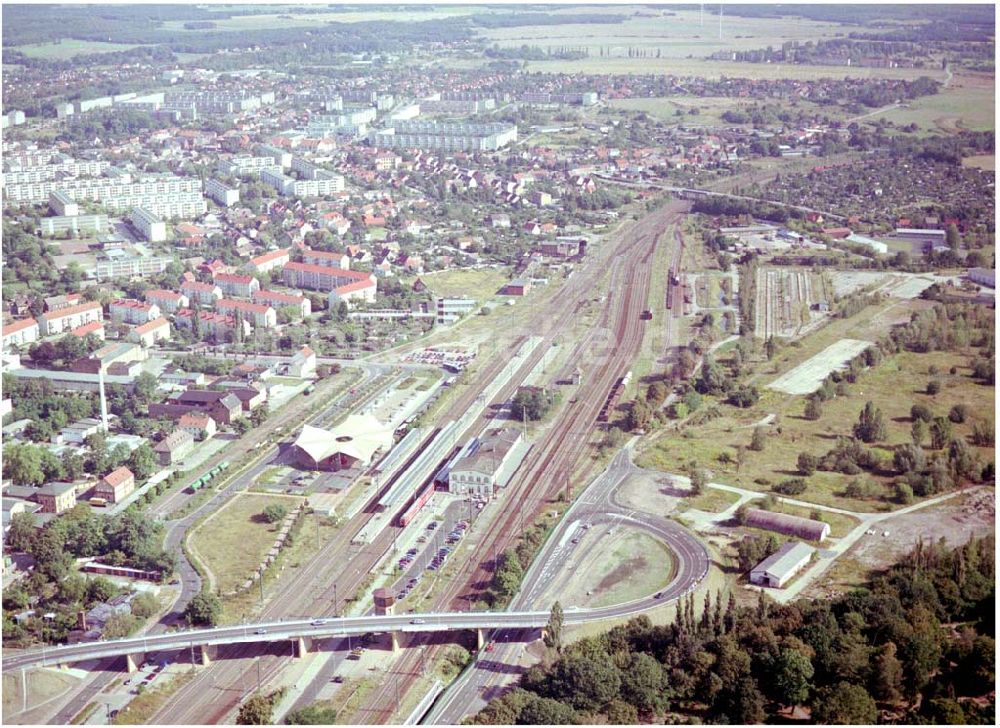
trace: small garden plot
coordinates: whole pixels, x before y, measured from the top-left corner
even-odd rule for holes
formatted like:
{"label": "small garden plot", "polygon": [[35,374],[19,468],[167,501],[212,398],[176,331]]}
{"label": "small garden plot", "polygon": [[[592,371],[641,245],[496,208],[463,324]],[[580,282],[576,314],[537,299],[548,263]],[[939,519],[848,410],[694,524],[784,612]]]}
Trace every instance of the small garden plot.
{"label": "small garden plot", "polygon": [[872,345],[869,341],[853,339],[841,339],[778,378],[767,386],[771,389],[793,395],[805,395],[816,391],[830,373],[843,367],[846,363]]}

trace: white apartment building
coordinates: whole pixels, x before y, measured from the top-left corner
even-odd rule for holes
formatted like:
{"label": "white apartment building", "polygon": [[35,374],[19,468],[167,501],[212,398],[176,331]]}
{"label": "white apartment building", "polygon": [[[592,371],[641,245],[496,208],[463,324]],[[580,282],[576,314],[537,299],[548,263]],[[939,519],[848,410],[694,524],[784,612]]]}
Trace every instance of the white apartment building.
{"label": "white apartment building", "polygon": [[222,298],[223,294],[221,289],[218,285],[205,283],[194,281],[189,281],[182,284],[180,288],[181,293],[186,296],[192,304],[213,305],[217,300]]}
{"label": "white apartment building", "polygon": [[116,299],[110,303],[109,311],[113,321],[139,325],[160,318],[161,312],[158,305],[133,299]]}
{"label": "white apartment building", "polygon": [[205,195],[211,198],[218,204],[225,207],[231,206],[239,201],[239,190],[236,188],[232,188],[224,183],[214,179],[208,179],[205,183]]}
{"label": "white apartment building", "polygon": [[302,255],[303,263],[333,268],[346,269],[350,269],[350,258],[346,254],[323,251],[311,250],[303,250]]}
{"label": "white apartment building", "polygon": [[122,256],[96,262],[94,274],[97,280],[101,281],[119,277],[132,278],[160,274],[173,262],[173,257],[163,256],[151,256],[147,257],[135,256]]}
{"label": "white apartment building", "polygon": [[166,240],[167,235],[165,222],[151,212],[141,207],[137,207],[131,213],[129,220],[133,227],[142,235],[144,239],[150,242],[160,242]]}
{"label": "white apartment building", "polygon": [[257,156],[242,155],[235,156],[227,160],[220,160],[217,164],[217,170],[228,175],[240,175],[250,173],[259,174],[264,170],[273,168],[279,166],[271,156]]}
{"label": "white apartment building", "polygon": [[103,320],[103,311],[100,302],[87,302],[44,313],[40,316],[39,325],[42,334],[49,335],[63,333],[92,322]]}
{"label": "white apartment building", "polygon": [[3,185],[23,184],[53,180],[61,176],[69,175],[79,177],[98,176],[104,173],[111,165],[106,161],[73,161],[37,166],[27,169],[5,172],[2,176]]}
{"label": "white apartment building", "polygon": [[[182,193],[192,193],[200,199],[202,191],[201,179],[174,177],[150,178],[134,181],[128,173],[122,173],[113,178],[108,177],[88,178],[74,178],[8,185],[4,186],[4,195],[9,201],[35,203],[52,202],[50,197],[54,191],[63,192],[72,201],[79,202],[85,200],[99,202],[110,209],[114,206],[118,209],[144,205],[126,202],[137,197],[161,198]],[[65,211],[54,209],[57,214],[68,215]]]}
{"label": "white apartment building", "polygon": [[473,124],[409,121],[396,123],[393,127],[378,131],[372,137],[373,144],[379,148],[424,149],[438,151],[495,151],[517,140],[517,126],[509,124]]}
{"label": "white apartment building", "polygon": [[62,235],[69,232],[76,236],[85,233],[105,233],[109,228],[108,216],[103,214],[94,214],[91,215],[57,216],[41,218],[39,222],[40,233],[44,236],[51,236]]}
{"label": "white apartment building", "polygon": [[308,197],[324,196],[343,191],[345,187],[343,177],[338,175],[332,175],[327,179],[305,180],[296,180],[275,170],[266,170],[261,173],[261,181],[274,187],[283,196]]}
{"label": "white apartment building", "polygon": [[158,306],[162,312],[172,314],[181,309],[190,307],[190,301],[186,295],[169,290],[161,289],[154,289],[152,290],[147,290],[144,295],[147,302]]}
{"label": "white apartment building", "polygon": [[230,315],[235,318],[238,311],[244,320],[249,321],[254,328],[275,328],[277,324],[276,312],[270,305],[223,298],[216,302],[215,307],[217,312]]}
{"label": "white apartment building", "polygon": [[74,217],[79,215],[79,207],[72,197],[67,193],[61,190],[53,190],[49,197],[49,205],[51,210],[58,216]]}
{"label": "white apartment building", "polygon": [[271,158],[274,165],[286,169],[290,167],[292,163],[292,154],[284,149],[270,145],[262,145],[258,146],[257,151],[261,156]]}
{"label": "white apartment building", "polygon": [[4,350],[13,345],[22,346],[32,343],[38,340],[40,331],[38,322],[33,318],[27,318],[14,321],[2,327],[2,345]]}

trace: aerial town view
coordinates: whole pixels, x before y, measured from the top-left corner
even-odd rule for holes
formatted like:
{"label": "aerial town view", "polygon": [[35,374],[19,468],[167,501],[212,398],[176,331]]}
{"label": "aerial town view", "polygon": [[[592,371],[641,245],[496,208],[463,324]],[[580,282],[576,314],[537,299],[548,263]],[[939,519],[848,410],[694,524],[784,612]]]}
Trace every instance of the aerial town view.
{"label": "aerial town view", "polygon": [[2,8],[2,713],[4,725],[429,724],[995,724],[995,6],[991,4],[290,4],[4,4]]}

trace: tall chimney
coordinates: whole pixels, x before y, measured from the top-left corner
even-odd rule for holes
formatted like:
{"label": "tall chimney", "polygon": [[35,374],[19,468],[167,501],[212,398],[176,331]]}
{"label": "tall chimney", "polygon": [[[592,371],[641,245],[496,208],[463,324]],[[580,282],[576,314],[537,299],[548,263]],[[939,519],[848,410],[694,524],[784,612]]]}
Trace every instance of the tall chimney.
{"label": "tall chimney", "polygon": [[99,377],[99,390],[102,428],[106,435],[109,431],[107,405],[104,380],[104,368],[102,363],[99,367],[98,375]]}

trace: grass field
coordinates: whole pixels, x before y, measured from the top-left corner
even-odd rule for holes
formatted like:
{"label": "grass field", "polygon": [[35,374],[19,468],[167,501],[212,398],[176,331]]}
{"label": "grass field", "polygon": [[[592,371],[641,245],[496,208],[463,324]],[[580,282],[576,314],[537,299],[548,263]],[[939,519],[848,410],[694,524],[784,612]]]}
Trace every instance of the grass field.
{"label": "grass field", "polygon": [[126,706],[119,713],[111,722],[112,725],[138,725],[146,723],[160,708],[170,696],[176,692],[194,677],[193,671],[174,676],[170,681],[153,688],[136,697]]}
{"label": "grass field", "polygon": [[9,50],[19,51],[31,58],[39,58],[51,60],[63,60],[80,55],[127,50],[138,47],[138,44],[123,44],[71,39],[64,39],[59,42],[35,44],[9,47]]}
{"label": "grass field", "polygon": [[[466,15],[478,11],[473,7],[451,7],[443,6],[418,10],[408,9],[404,11],[375,9],[346,12],[314,13],[296,14],[293,9],[286,13],[244,15],[212,20],[217,27],[206,30],[187,30],[192,33],[232,30],[264,30],[300,27],[312,27],[330,22],[349,23],[377,21],[417,22]],[[162,24],[163,30],[185,31],[184,25],[185,21],[169,21]],[[259,5],[251,8],[259,9]]]}
{"label": "grass field", "polygon": [[290,509],[299,503],[297,498],[253,494],[236,496],[210,520],[206,520],[192,536],[190,545],[216,578],[216,588],[224,594],[241,586],[250,575],[260,564],[272,546],[277,535],[279,524],[269,524],[258,518],[266,506],[274,504],[284,505]]}
{"label": "grass field", "polygon": [[699,495],[688,498],[683,498],[678,501],[676,512],[682,512],[691,509],[712,513],[718,513],[724,511],[739,500],[739,495],[730,491],[708,488]]}
{"label": "grass field", "polygon": [[888,111],[876,118],[882,118],[900,125],[915,123],[927,132],[954,132],[960,129],[971,130],[994,130],[994,92],[992,88],[984,88],[960,86],[952,86],[937,94],[907,101],[907,108],[898,108]]}
{"label": "grass field", "polygon": [[602,527],[596,527],[587,537],[600,539],[600,543],[588,551],[573,571],[577,575],[586,575],[566,584],[563,600],[565,605],[598,607],[626,602],[648,596],[667,584],[672,576],[673,566],[673,555],[669,549],[657,540],[643,533],[619,529],[610,537]]}
{"label": "grass field", "polygon": [[[888,428],[888,439],[878,444],[889,458],[889,447],[910,441],[910,407],[917,402],[929,406],[936,415],[946,415],[954,404],[970,404],[979,416],[991,416],[994,410],[994,387],[976,383],[969,377],[968,352],[936,352],[921,354],[906,352],[888,358],[873,370],[864,372],[855,384],[849,386],[849,394],[824,403],[822,419],[812,422],[801,417],[805,398],[765,390],[757,406],[744,410],[718,404],[722,416],[703,424],[665,433],[638,459],[639,465],[674,472],[691,459],[712,470],[716,481],[765,492],[784,479],[799,476],[796,460],[801,451],[821,456],[835,446],[838,437],[850,435],[859,413],[869,399],[882,410]],[[855,476],[819,471],[807,478],[808,489],[796,499],[860,511],[880,510],[887,506],[883,501],[845,498],[842,491],[856,477],[884,485],[888,494],[892,477],[877,477],[867,474]],[[723,452],[735,461],[737,446],[749,444],[754,424],[768,414],[778,415],[778,423],[768,428],[764,452],[747,451],[745,462],[738,472],[735,464],[718,461]],[[929,366],[937,367],[942,388],[937,396],[925,394]],[[994,459],[994,448],[973,448],[985,463]],[[955,436],[967,436],[971,431],[971,422],[953,425]],[[948,373],[952,366],[958,367],[955,376]]]}
{"label": "grass field", "polygon": [[[46,669],[32,670],[27,673],[27,707],[30,714],[32,707],[57,697],[78,684],[79,679],[60,671]],[[2,684],[2,706],[5,716],[12,717],[21,711],[23,695],[22,674],[18,672],[3,673]]]}
{"label": "grass field", "polygon": [[436,296],[453,297],[467,296],[482,301],[493,297],[508,280],[509,269],[505,267],[497,269],[492,268],[474,269],[457,269],[424,274],[419,276]]}

